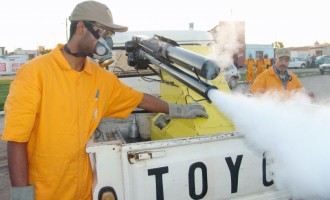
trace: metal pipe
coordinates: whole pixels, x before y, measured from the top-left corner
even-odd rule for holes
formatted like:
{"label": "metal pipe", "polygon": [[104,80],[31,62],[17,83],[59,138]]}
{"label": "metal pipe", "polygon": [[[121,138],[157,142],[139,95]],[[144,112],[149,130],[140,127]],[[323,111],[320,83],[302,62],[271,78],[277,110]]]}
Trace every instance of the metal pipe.
{"label": "metal pipe", "polygon": [[150,54],[156,58],[161,57],[181,66],[188,70],[193,72],[206,79],[209,80],[216,78],[220,72],[220,67],[216,62],[216,61],[206,57],[190,51],[184,49],[178,46],[153,38],[151,38],[146,40],[141,38],[135,38],[136,44],[144,51]]}
{"label": "metal pipe", "polygon": [[178,68],[170,64],[166,64],[158,60],[152,56],[147,53],[143,52],[142,52],[147,59],[153,64],[156,65],[169,74],[176,79],[182,83],[186,85],[197,93],[211,102],[210,98],[208,97],[208,93],[210,89],[216,89],[218,88],[214,86],[202,81]]}

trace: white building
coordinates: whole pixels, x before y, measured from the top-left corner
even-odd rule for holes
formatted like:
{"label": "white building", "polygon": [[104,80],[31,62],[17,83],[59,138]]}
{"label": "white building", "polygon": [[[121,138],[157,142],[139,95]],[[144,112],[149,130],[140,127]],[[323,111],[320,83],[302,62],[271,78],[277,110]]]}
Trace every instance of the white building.
{"label": "white building", "polygon": [[274,58],[274,49],[272,45],[273,44],[246,44],[246,58],[248,58],[251,53],[252,57],[252,58],[257,59],[258,57],[258,55],[260,55],[264,56],[266,53],[270,59]]}
{"label": "white building", "polygon": [[28,59],[31,59],[36,57],[40,55],[40,51],[39,49],[37,50],[24,50],[20,48],[16,49],[13,53],[15,55],[28,55]]}
{"label": "white building", "polygon": [[3,56],[5,53],[5,47],[0,47],[0,56]]}
{"label": "white building", "polygon": [[12,55],[1,58],[0,59],[0,75],[9,75],[16,74],[17,72],[21,67],[23,65],[29,60],[29,55],[27,54],[23,55]]}

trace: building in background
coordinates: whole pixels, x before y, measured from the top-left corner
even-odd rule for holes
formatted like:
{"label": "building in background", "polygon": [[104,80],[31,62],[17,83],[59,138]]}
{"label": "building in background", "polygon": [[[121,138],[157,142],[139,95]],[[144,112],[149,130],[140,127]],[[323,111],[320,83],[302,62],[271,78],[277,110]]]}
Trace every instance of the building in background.
{"label": "building in background", "polygon": [[239,68],[244,66],[246,56],[245,51],[245,21],[220,21],[219,24],[209,31],[215,39],[216,43],[216,49],[217,55],[220,60],[224,60],[226,62],[232,62],[235,66]]}
{"label": "building in background", "polygon": [[323,55],[330,55],[330,45],[326,45],[324,46],[323,47]]}
{"label": "building in background", "polygon": [[17,72],[21,67],[23,65],[29,60],[29,56],[26,54],[21,55],[17,55],[13,54],[15,55],[8,55],[3,57],[0,61],[0,75],[12,75],[17,73]]}
{"label": "building in background", "polygon": [[291,57],[298,58],[307,58],[313,55],[314,54],[316,53],[312,51],[311,52],[311,47],[307,46],[303,47],[293,47],[289,48],[290,50]]}
{"label": "building in background", "polygon": [[309,49],[309,54],[311,55],[315,55],[316,57],[318,56],[325,55],[329,55],[330,57],[330,45],[328,44],[321,44],[319,45],[310,46]]}
{"label": "building in background", "polygon": [[45,50],[45,47],[43,46],[37,46],[39,47],[35,50],[24,50],[21,48],[15,49],[15,51],[9,54],[14,55],[28,55],[29,60],[30,60],[40,55],[40,51]]}
{"label": "building in background", "polygon": [[269,59],[270,57],[271,61],[274,57],[274,49],[272,45],[273,44],[246,44],[246,57],[248,57],[251,53],[252,57],[252,58],[257,59],[258,57],[258,55],[262,55],[262,58],[266,53],[268,56]]}
{"label": "building in background", "polygon": [[0,47],[0,56],[4,56],[5,54],[5,47]]}
{"label": "building in background", "polygon": [[245,62],[245,21],[220,21],[219,24],[209,31],[215,39],[216,43],[216,49],[219,60],[229,61],[233,63],[237,67],[243,67]]}
{"label": "building in background", "polygon": [[40,55],[40,51],[46,50],[43,46],[39,46],[37,50],[24,50],[20,48],[16,49],[15,51],[8,54],[6,54],[5,49],[4,47],[0,47],[0,57],[1,55],[0,64],[0,75],[12,75],[17,73],[17,72],[21,67],[23,65],[30,60]]}

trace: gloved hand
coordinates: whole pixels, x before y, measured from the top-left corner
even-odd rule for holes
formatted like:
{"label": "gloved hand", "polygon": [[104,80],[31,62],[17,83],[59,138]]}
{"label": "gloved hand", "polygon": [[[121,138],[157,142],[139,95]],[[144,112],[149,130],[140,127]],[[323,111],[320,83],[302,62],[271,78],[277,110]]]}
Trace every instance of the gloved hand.
{"label": "gloved hand", "polygon": [[34,200],[34,186],[32,185],[28,185],[30,186],[16,187],[11,187],[10,190],[10,200]]}
{"label": "gloved hand", "polygon": [[169,107],[169,117],[172,118],[185,118],[192,119],[198,117],[203,117],[208,118],[208,114],[207,114],[205,109],[202,105],[198,103],[182,104],[176,104],[168,103]]}

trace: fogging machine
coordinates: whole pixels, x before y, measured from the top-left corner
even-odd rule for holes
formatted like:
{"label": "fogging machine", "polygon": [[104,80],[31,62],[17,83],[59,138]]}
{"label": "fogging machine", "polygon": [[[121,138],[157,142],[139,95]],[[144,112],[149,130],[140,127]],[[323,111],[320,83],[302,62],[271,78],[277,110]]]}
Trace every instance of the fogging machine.
{"label": "fogging machine", "polygon": [[141,36],[133,36],[131,41],[127,41],[125,44],[125,49],[127,53],[127,57],[128,65],[133,67],[136,69],[145,69],[149,68],[149,63],[157,66],[179,81],[187,86],[203,97],[210,101],[207,94],[210,89],[217,89],[216,87],[208,83],[207,80],[211,80],[217,77],[220,71],[220,68],[216,62],[216,61],[206,57],[182,48],[173,40],[161,36],[156,35],[152,38],[148,38]]}

